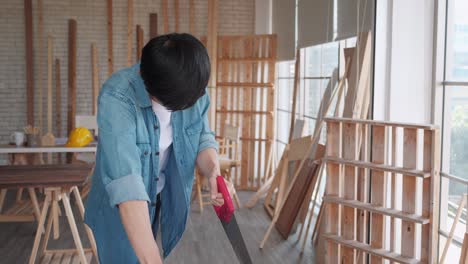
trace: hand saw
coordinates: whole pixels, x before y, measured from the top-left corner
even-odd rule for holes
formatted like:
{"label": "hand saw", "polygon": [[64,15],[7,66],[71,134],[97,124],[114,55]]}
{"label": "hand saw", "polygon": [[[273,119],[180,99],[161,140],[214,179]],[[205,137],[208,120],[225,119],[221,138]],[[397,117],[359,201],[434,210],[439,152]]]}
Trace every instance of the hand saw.
{"label": "hand saw", "polygon": [[244,241],[243,237],[241,233],[234,214],[234,206],[229,192],[224,180],[223,176],[216,176],[218,190],[222,195],[225,203],[221,206],[214,206],[214,209],[220,220],[227,236],[236,254],[238,259],[241,264],[251,264],[252,262]]}

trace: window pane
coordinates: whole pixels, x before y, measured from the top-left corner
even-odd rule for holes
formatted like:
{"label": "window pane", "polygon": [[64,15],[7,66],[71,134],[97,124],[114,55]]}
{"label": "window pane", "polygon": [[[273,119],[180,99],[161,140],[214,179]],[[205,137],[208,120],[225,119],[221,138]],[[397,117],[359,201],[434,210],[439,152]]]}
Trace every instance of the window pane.
{"label": "window pane", "polygon": [[278,117],[278,123],[277,128],[278,128],[277,132],[277,136],[278,140],[285,142],[288,142],[289,137],[290,121],[290,113],[287,113],[282,111],[278,111],[277,113]]}
{"label": "window pane", "polygon": [[468,81],[468,17],[467,13],[468,7],[468,0],[448,0],[447,27],[447,40],[446,75],[446,80],[451,81]]}
{"label": "window pane", "polygon": [[278,77],[280,78],[289,77],[293,78],[294,76],[294,61],[288,61],[284,62],[280,62],[276,65],[278,65]]}
{"label": "window pane", "polygon": [[322,88],[322,84],[323,84],[322,80],[313,80],[307,79],[309,80],[305,80],[305,86],[307,97],[305,110],[306,108],[305,114],[312,117],[317,117],[317,115],[322,97],[324,88]]}
{"label": "window pane", "polygon": [[[460,178],[466,179],[468,180],[468,103],[468,87],[446,87],[444,118],[444,158],[450,160],[443,163],[448,167],[443,168],[443,171],[445,171]],[[459,195],[465,192],[467,188],[459,188],[455,185],[450,190],[450,195]]]}
{"label": "window pane", "polygon": [[278,82],[278,108],[284,110],[290,111],[292,102],[291,101],[291,97],[293,88],[293,84],[294,80],[292,79],[279,79]]}

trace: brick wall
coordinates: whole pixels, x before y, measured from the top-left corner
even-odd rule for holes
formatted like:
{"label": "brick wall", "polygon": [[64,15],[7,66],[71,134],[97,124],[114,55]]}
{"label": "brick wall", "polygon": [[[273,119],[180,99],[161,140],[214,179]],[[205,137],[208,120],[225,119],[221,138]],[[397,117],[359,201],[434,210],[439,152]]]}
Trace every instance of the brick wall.
{"label": "brick wall", "polygon": [[[43,0],[43,28],[44,36],[42,54],[38,50],[37,27],[37,0],[33,2],[34,26],[34,38],[35,110],[39,109],[37,96],[39,77],[43,79],[43,131],[47,123],[46,117],[47,71],[47,36],[51,35],[54,40],[53,58],[59,58],[61,63],[62,121],[62,134],[66,132],[67,82],[68,19],[73,18],[77,20],[77,114],[91,114],[92,108],[91,69],[90,49],[91,42],[95,42],[98,50],[98,62],[100,70],[100,83],[106,80],[107,74],[107,41],[106,18],[106,0]],[[0,144],[8,143],[11,132],[21,130],[26,124],[26,98],[24,20],[23,0],[3,0],[0,11]],[[252,34],[254,30],[255,0],[220,0],[219,7],[219,35],[236,34]],[[114,70],[120,69],[126,66],[127,38],[127,0],[113,0],[113,38]],[[145,33],[145,41],[148,41],[149,27],[149,13],[158,13],[159,17],[158,26],[158,32],[162,32],[162,21],[159,10],[161,5],[159,0],[134,0],[134,24],[141,24]],[[195,35],[206,35],[207,11],[207,0],[195,0]],[[180,10],[180,31],[188,31],[188,0],[179,0]],[[169,0],[169,7],[170,31],[174,31],[173,1]],[[38,55],[42,55],[42,76],[38,74]],[[133,28],[133,50],[136,46],[135,27]],[[0,163],[5,163],[5,157],[0,156]],[[131,56],[135,58],[135,49]],[[59,129],[54,127],[54,134]],[[38,117],[36,113],[35,118],[37,123]]]}

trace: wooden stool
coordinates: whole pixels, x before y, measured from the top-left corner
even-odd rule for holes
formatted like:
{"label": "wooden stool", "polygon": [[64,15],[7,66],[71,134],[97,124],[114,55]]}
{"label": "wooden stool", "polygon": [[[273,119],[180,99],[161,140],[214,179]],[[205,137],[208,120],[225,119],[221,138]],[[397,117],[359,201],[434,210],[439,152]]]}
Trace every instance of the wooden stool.
{"label": "wooden stool", "polygon": [[[59,263],[79,262],[85,264],[90,263],[93,255],[97,258],[97,247],[91,230],[85,225],[86,232],[92,248],[84,249],[78,231],[74,215],[71,208],[70,199],[71,192],[75,197],[76,203],[82,219],[84,218],[84,207],[78,190],[86,181],[92,166],[82,165],[69,165],[16,166],[4,166],[0,167],[0,188],[44,188],[45,197],[39,220],[29,264],[35,264],[38,251],[40,263]],[[60,201],[64,206],[65,212],[72,234],[76,249],[49,250],[47,246],[52,228],[54,228],[54,238],[58,238],[59,233],[58,218]],[[46,222],[47,217],[47,223],[45,231],[41,228]],[[40,251],[39,250],[43,233],[42,244]]]}

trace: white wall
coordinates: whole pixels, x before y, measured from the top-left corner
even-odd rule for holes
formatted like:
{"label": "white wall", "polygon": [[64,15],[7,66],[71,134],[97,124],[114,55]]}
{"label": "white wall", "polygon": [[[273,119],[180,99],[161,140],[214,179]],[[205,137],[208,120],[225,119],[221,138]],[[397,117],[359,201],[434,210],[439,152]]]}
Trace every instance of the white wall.
{"label": "white wall", "polygon": [[393,1],[377,1],[376,44],[375,91],[374,118],[400,122],[431,123],[432,99],[433,29],[434,1],[422,0],[395,0]]}

